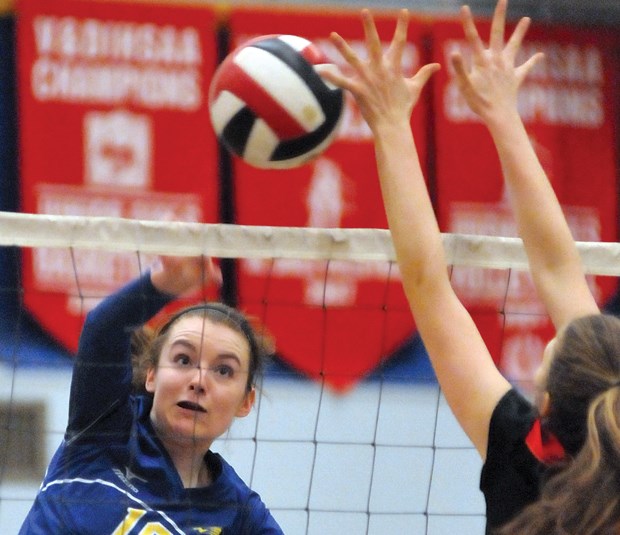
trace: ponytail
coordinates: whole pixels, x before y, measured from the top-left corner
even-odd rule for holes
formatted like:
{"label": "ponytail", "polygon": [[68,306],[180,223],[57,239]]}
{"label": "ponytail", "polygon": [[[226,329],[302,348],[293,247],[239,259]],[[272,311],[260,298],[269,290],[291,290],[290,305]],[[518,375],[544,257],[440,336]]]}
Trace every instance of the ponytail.
{"label": "ponytail", "polygon": [[496,535],[552,535],[556,534],[573,535],[617,535],[620,531],[620,384],[614,383],[592,400],[588,408],[586,440],[581,450],[565,469],[554,475],[544,484],[539,500],[530,505],[505,526],[496,531]]}

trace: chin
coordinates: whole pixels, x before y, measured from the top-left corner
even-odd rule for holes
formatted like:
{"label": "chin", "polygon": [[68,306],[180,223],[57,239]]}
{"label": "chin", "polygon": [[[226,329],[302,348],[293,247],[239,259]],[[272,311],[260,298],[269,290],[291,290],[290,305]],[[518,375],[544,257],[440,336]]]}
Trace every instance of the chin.
{"label": "chin", "polygon": [[212,441],[211,434],[207,433],[203,430],[197,429],[193,422],[173,422],[164,432],[168,439],[178,443],[192,443]]}

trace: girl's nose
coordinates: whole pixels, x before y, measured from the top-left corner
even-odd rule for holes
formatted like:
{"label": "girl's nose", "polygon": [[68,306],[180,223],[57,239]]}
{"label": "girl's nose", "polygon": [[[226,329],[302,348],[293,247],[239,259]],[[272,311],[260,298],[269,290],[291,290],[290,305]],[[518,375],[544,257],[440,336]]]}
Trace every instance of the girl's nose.
{"label": "girl's nose", "polygon": [[194,372],[189,386],[190,390],[198,394],[202,394],[206,392],[206,388],[207,378],[208,374],[206,370],[201,369],[200,367],[196,367]]}

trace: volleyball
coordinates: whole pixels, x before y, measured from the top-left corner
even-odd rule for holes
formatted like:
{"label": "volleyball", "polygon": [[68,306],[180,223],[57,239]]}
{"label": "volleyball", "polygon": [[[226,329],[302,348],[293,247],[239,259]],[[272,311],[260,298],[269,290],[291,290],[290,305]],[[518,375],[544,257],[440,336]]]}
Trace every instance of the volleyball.
{"label": "volleyball", "polygon": [[286,169],[300,166],[311,161],[324,151],[334,139],[344,108],[343,91],[324,80],[320,74],[326,69],[335,68],[316,45],[304,38],[292,35],[266,35],[248,41],[230,53],[218,67],[210,84],[209,103],[211,122],[218,138],[228,150],[254,167],[270,169]]}

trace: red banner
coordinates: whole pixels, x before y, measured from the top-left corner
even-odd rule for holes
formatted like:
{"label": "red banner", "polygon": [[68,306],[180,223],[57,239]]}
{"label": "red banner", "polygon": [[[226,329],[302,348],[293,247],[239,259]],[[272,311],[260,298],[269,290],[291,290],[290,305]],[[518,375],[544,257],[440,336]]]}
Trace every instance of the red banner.
{"label": "red banner", "polygon": [[[519,63],[541,50],[547,58],[527,78],[520,92],[519,109],[535,149],[563,206],[575,239],[585,241],[612,241],[616,240],[617,202],[613,123],[614,107],[612,100],[613,74],[617,69],[610,44],[604,37],[594,32],[569,28],[537,26],[530,29],[525,41]],[[468,53],[461,26],[455,22],[435,23],[433,31],[434,59],[445,66],[435,79],[438,213],[442,229],[447,232],[509,236],[516,235],[514,220],[506,199],[498,157],[487,129],[469,109],[459,93],[450,66],[450,56],[457,49]],[[542,348],[553,332],[542,305],[538,300],[528,272],[511,272],[509,291],[505,297],[508,273],[459,268],[454,271],[454,285],[483,327],[483,333],[494,349],[494,355],[504,372],[513,379],[529,381],[542,353]],[[612,281],[599,278],[591,280],[591,286],[601,304],[611,290]],[[488,21],[479,25],[481,36],[486,39],[489,29]],[[506,315],[493,314],[492,310],[502,310]]]}
{"label": "red banner", "polygon": [[[241,262],[239,269],[240,304],[264,318],[268,327],[275,335],[280,355],[295,368],[314,378],[322,378],[335,389],[344,390],[352,386],[385,359],[413,332],[413,322],[403,294],[397,268],[386,263],[315,262],[286,260]],[[238,159],[234,160],[235,197],[237,222],[242,224],[323,227],[387,228],[379,187],[371,133],[350,95],[346,94],[345,113],[335,141],[324,154],[313,162],[300,168],[284,171],[253,169]],[[343,70],[347,68],[327,37],[336,30],[361,54],[365,49],[362,27],[358,12],[335,12],[245,9],[237,9],[231,15],[231,49],[260,34],[292,34],[306,38],[320,47],[329,59]],[[412,21],[404,61],[405,72],[413,74],[421,64],[422,23]],[[414,112],[412,123],[423,162],[425,157],[426,109],[422,102]],[[377,24],[380,35],[387,47],[394,32],[394,17],[378,17]]]}
{"label": "red banner", "polygon": [[[191,6],[78,0],[21,0],[18,7],[19,108],[20,112],[22,203],[23,212],[67,215],[112,216],[139,219],[171,219],[183,221],[218,221],[217,144],[210,125],[207,99],[209,82],[216,64],[215,17],[211,9]],[[132,255],[53,249],[38,249],[24,257],[25,305],[47,330],[68,348],[75,349],[83,314],[101,298],[145,268],[150,260]]]}

